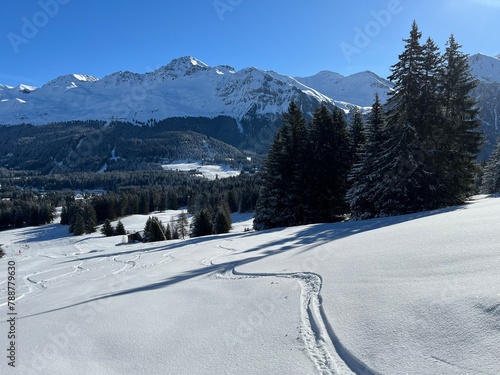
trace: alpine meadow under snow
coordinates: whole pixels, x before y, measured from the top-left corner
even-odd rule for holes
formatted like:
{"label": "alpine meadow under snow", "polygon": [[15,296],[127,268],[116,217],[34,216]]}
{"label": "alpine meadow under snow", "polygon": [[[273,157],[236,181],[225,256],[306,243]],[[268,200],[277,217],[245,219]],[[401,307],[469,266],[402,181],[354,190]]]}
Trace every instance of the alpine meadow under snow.
{"label": "alpine meadow under snow", "polygon": [[[16,261],[18,276],[17,327],[19,364],[14,370],[1,361],[2,373],[29,375],[60,374],[279,374],[497,374],[500,367],[498,332],[500,328],[500,307],[498,234],[495,225],[500,219],[500,199],[477,197],[464,206],[389,218],[330,224],[322,224],[259,232],[243,232],[244,227],[251,225],[251,216],[234,217],[234,230],[230,234],[167,242],[122,244],[121,237],[105,237],[95,234],[73,237],[59,224],[5,231],[2,236],[8,259]],[[142,228],[147,216],[136,215],[121,220],[131,230]],[[159,215],[166,223],[177,211],[169,211]],[[1,300],[6,301],[6,282],[1,281]],[[6,337],[9,325],[1,321],[1,336]],[[0,272],[6,274],[7,262],[1,261]],[[6,315],[7,303],[1,302],[0,313]]]}

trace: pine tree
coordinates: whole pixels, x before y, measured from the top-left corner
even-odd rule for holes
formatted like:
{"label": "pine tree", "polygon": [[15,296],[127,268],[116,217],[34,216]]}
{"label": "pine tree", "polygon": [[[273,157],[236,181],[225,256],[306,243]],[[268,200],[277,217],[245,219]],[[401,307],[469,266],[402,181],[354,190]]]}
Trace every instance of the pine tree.
{"label": "pine tree", "polygon": [[213,233],[216,234],[228,233],[231,228],[231,218],[228,205],[220,204],[215,214],[213,222]]}
{"label": "pine tree", "polygon": [[290,226],[303,224],[305,212],[304,200],[301,195],[304,189],[306,170],[305,166],[307,146],[307,130],[301,110],[293,100],[289,105],[288,112],[283,115],[283,126],[279,129],[271,146],[264,164],[263,173],[263,184],[256,207],[254,225],[255,229],[265,229],[286,226]]}
{"label": "pine tree", "polygon": [[83,217],[84,217],[85,233],[89,234],[95,232],[97,223],[95,211],[93,207],[90,203],[86,202],[83,207],[84,214]]}
{"label": "pine tree", "polygon": [[362,114],[359,108],[356,107],[353,114],[349,132],[350,136],[351,152],[351,157],[350,155],[352,165],[357,164],[359,160],[359,148],[363,145],[365,141],[364,122]]}
{"label": "pine tree", "polygon": [[378,95],[377,94],[364,130],[365,141],[360,148],[358,154],[358,161],[353,167],[349,175],[349,179],[352,185],[346,195],[348,201],[351,209],[352,217],[356,219],[363,219],[375,217],[379,215],[379,211],[374,207],[375,191],[375,187],[382,179],[381,172],[381,158],[383,154],[383,135],[382,131],[384,127],[384,111]]}
{"label": "pine tree", "polygon": [[333,113],[329,112],[325,105],[321,105],[315,112],[309,132],[310,158],[305,198],[307,203],[307,210],[306,223],[336,221],[348,212],[348,206],[345,200],[345,195],[347,188],[347,176],[351,166],[349,158],[350,145],[345,116],[341,109],[335,107]]}
{"label": "pine tree", "polygon": [[117,223],[116,227],[114,231],[114,235],[126,235],[126,231],[124,226],[122,222],[119,220]]}
{"label": "pine tree", "polygon": [[211,235],[213,228],[213,224],[211,216],[207,209],[203,209],[194,217],[191,237],[198,237],[202,236]]}
{"label": "pine tree", "polygon": [[101,229],[101,233],[107,237],[115,235],[114,234],[114,228],[113,228],[109,219],[106,219]]}
{"label": "pine tree", "polygon": [[424,57],[424,49],[420,44],[421,33],[418,28],[414,21],[409,39],[403,39],[406,43],[403,53],[399,55],[399,61],[391,67],[392,73],[389,79],[395,83],[394,91],[390,93],[387,104],[386,125],[383,132],[390,135],[383,144],[384,152],[380,160],[378,172],[381,178],[374,192],[374,210],[384,216],[388,216],[411,212],[421,211],[429,207],[427,203],[428,187],[427,178],[430,172],[425,164],[427,155],[422,140],[425,127],[422,121],[422,109],[419,104],[425,80]]}
{"label": "pine tree", "polygon": [[86,231],[84,216],[82,211],[78,211],[75,216],[73,224],[70,227],[70,232],[72,233],[76,236],[83,235]]}
{"label": "pine tree", "polygon": [[483,181],[482,182],[481,193],[486,194],[495,194],[500,192],[500,136],[496,142],[492,153],[484,169]]}
{"label": "pine tree", "polygon": [[444,151],[444,158],[446,165],[444,177],[450,204],[462,202],[471,193],[475,174],[477,170],[476,158],[482,144],[482,135],[478,129],[480,122],[478,118],[479,110],[471,92],[477,86],[477,81],[472,75],[468,61],[468,56],[460,51],[461,47],[455,40],[452,34],[447,43],[447,47],[444,55],[445,67],[443,92],[446,127],[444,132],[447,136]]}

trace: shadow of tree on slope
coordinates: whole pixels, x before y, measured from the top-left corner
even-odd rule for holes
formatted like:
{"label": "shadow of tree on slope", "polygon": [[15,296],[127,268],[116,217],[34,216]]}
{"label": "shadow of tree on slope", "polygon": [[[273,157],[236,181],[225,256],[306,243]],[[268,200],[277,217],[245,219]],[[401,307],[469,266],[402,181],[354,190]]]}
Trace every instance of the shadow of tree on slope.
{"label": "shadow of tree on slope", "polygon": [[256,262],[301,247],[305,248],[300,252],[305,252],[329,242],[357,234],[403,223],[414,220],[464,209],[463,205],[442,209],[393,217],[327,224],[316,224],[303,227],[281,228],[258,232],[238,233],[215,236],[200,237],[147,249],[142,248],[129,251],[103,254],[68,261],[63,263],[129,254],[140,252],[153,252],[170,250],[196,244],[202,244],[236,237],[241,238],[245,237],[251,244],[253,237],[259,236],[264,233],[273,234],[279,234],[279,238],[252,247],[236,254],[246,254],[255,252],[259,255],[239,260],[234,260],[205,266],[190,270],[162,281],[103,295],[74,304],[27,316],[25,318],[49,313],[96,301],[148,291],[157,290],[189,280],[217,272],[223,273],[231,270],[236,267]]}

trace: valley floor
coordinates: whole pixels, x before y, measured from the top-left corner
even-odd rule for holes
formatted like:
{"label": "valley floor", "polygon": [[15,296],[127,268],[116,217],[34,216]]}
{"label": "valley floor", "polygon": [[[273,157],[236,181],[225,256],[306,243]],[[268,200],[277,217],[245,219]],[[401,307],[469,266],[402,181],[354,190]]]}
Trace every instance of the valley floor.
{"label": "valley floor", "polygon": [[[500,198],[477,197],[468,204],[460,207],[391,218],[298,227],[259,232],[244,232],[244,227],[251,227],[251,216],[235,216],[234,232],[224,235],[164,242],[123,244],[121,236],[107,238],[97,234],[73,237],[59,224],[1,232],[0,242],[8,255],[0,260],[0,347],[3,353],[0,362],[1,374],[96,374],[419,374],[500,374],[500,252],[498,226],[500,219]],[[15,369],[8,366],[9,332],[7,296],[7,264],[15,261],[16,275]],[[127,229],[141,229],[148,216],[132,216],[122,220]],[[160,218],[166,223],[175,212],[166,212]]]}

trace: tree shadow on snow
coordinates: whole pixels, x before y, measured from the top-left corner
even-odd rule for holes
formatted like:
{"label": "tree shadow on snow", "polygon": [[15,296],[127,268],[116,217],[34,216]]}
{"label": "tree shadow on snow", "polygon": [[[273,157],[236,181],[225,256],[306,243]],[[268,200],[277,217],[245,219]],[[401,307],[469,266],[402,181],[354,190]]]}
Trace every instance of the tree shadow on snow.
{"label": "tree shadow on snow", "polygon": [[236,254],[243,254],[255,252],[260,252],[255,256],[240,260],[235,260],[204,266],[184,272],[161,281],[138,287],[126,289],[112,293],[106,294],[75,304],[31,315],[23,318],[45,314],[91,302],[143,292],[161,289],[173,285],[196,278],[216,273],[226,273],[237,267],[256,262],[301,247],[305,247],[301,253],[311,250],[328,242],[365,232],[403,223],[414,220],[464,209],[465,205],[461,205],[437,210],[391,217],[337,223],[308,225],[302,229],[293,228],[279,228],[260,232],[234,233],[224,235],[195,238],[181,241],[174,243],[170,241],[156,247],[148,248],[140,248],[122,252],[99,254],[60,263],[67,263],[76,261],[110,257],[118,255],[132,254],[138,252],[153,252],[171,250],[191,245],[208,243],[225,239],[248,237],[248,242],[252,243],[252,237],[258,236],[263,233],[275,233],[280,237],[270,242],[263,243],[243,251],[237,251]]}

